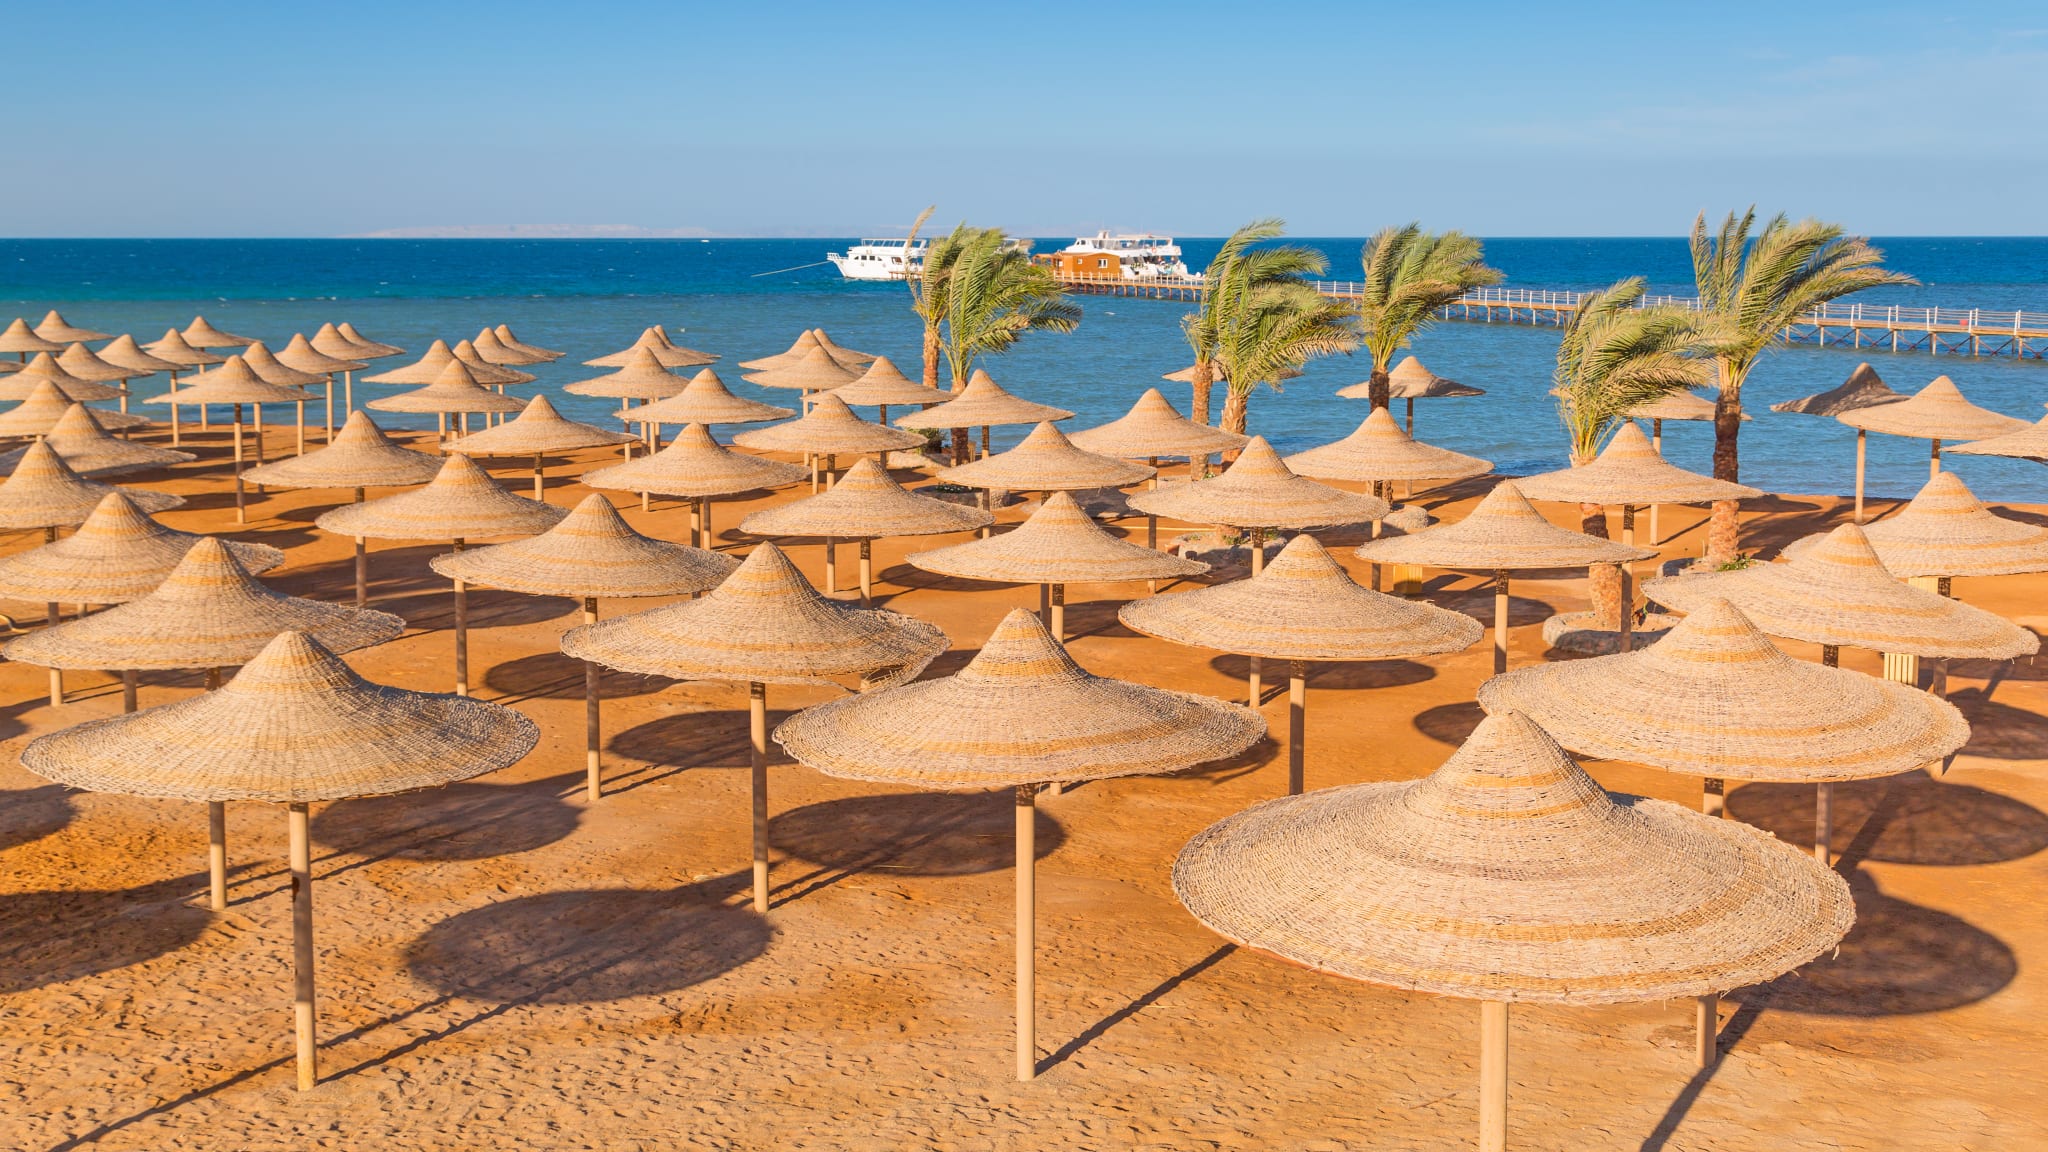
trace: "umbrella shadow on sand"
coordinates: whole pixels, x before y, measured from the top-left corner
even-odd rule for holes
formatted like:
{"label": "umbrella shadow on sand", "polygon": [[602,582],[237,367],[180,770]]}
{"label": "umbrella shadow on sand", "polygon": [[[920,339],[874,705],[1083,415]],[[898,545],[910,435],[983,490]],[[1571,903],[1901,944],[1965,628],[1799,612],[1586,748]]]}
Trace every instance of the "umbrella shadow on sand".
{"label": "umbrella shadow on sand", "polygon": [[[1015,866],[1015,803],[1009,790],[982,792],[913,792],[849,797],[815,803],[781,813],[770,820],[769,840],[781,853],[818,866],[810,872],[776,884],[778,906],[861,874],[890,874],[927,877],[972,875],[997,871]],[[1051,814],[1040,808],[1035,811],[1035,859],[1044,859],[1064,843],[1065,831]]]}
{"label": "umbrella shadow on sand", "polygon": [[[2023,858],[2048,847],[2048,815],[2022,802],[1984,789],[1936,779],[1924,769],[1889,778],[1835,783],[1833,790],[1833,848],[1839,853],[1878,862],[1932,866],[1984,865]],[[1727,814],[1797,845],[1810,845],[1815,825],[1816,789],[1811,785],[1752,783],[1735,788],[1726,797]]]}
{"label": "umbrella shadow on sand", "polygon": [[2003,760],[2048,760],[2048,717],[1992,700],[1987,692],[1974,688],[1951,692],[1949,699],[1963,714],[1970,725],[1970,739],[1962,751],[1968,754]]}
{"label": "umbrella shadow on sand", "polygon": [[[508,705],[534,698],[565,699],[583,699],[585,692],[585,663],[556,650],[510,660],[492,666],[485,672],[484,683],[502,695],[494,702]],[[671,687],[676,682],[665,678],[600,668],[598,684],[600,700],[610,700],[649,695]]]}
{"label": "umbrella shadow on sand", "polygon": [[0,895],[0,973],[0,994],[20,992],[119,969],[189,946],[200,937],[210,921],[209,912],[187,901],[196,885],[205,885],[203,873],[172,878],[130,889],[38,890]]}
{"label": "umbrella shadow on sand", "polygon": [[769,922],[748,908],[725,902],[748,891],[751,874],[736,873],[672,889],[599,888],[550,892],[493,903],[438,922],[407,946],[406,965],[411,974],[444,994],[505,1005],[594,1003],[674,992],[713,979],[760,956],[773,938]]}
{"label": "umbrella shadow on sand", "polygon": [[[1435,678],[1435,670],[1428,665],[1405,659],[1334,662],[1310,661],[1307,665],[1307,687],[1319,690],[1368,690],[1406,686],[1425,682]],[[1276,694],[1282,696],[1287,693],[1290,661],[1267,659],[1262,662],[1262,694],[1270,699]],[[1210,669],[1236,680],[1243,680],[1249,675],[1250,659],[1243,655],[1223,654],[1209,660]]]}
{"label": "umbrella shadow on sand", "polygon": [[1474,701],[1463,701],[1435,706],[1424,710],[1413,717],[1412,723],[1416,730],[1433,741],[1455,748],[1462,746],[1486,715],[1482,707]]}
{"label": "umbrella shadow on sand", "polygon": [[311,824],[314,839],[335,853],[365,857],[336,871],[387,858],[421,861],[479,860],[533,850],[566,838],[578,828],[582,812],[565,798],[581,790],[583,775],[579,772],[512,784],[497,784],[467,781],[425,791],[338,801],[324,807]]}
{"label": "umbrella shadow on sand", "polygon": [[52,783],[26,789],[0,791],[0,853],[56,833],[68,825],[75,814],[68,789]]}
{"label": "umbrella shadow on sand", "polygon": [[[750,716],[744,709],[713,709],[673,712],[624,730],[611,737],[605,748],[619,758],[644,762],[650,768],[643,770],[626,769],[618,774],[616,788],[608,775],[607,790],[621,792],[692,768],[747,770],[751,761]],[[795,763],[772,738],[767,745],[767,764],[773,766]],[[769,708],[765,723],[770,734],[796,710]]]}

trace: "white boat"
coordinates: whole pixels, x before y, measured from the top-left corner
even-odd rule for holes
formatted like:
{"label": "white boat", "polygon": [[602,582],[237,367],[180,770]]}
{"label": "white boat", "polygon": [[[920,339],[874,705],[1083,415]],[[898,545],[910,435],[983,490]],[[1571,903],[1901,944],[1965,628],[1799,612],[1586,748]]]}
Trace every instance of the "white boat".
{"label": "white boat", "polygon": [[840,272],[844,279],[862,281],[886,281],[901,280],[919,273],[928,244],[925,239],[885,238],[863,238],[858,244],[850,246],[845,253],[829,252],[825,256]]}
{"label": "white boat", "polygon": [[1149,233],[1129,234],[1112,233],[1104,230],[1091,237],[1077,238],[1074,243],[1044,259],[1062,275],[1096,278],[1148,279],[1189,277],[1191,273],[1182,258],[1182,251],[1172,238]]}

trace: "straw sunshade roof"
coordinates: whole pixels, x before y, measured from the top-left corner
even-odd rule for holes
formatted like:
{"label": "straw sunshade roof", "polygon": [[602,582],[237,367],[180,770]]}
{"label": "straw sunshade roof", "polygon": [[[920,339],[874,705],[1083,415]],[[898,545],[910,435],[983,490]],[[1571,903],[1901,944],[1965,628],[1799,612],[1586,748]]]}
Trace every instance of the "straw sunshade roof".
{"label": "straw sunshade roof", "polygon": [[1088,780],[1170,771],[1239,754],[1263,738],[1266,725],[1257,713],[1243,706],[1093,675],[1079,667],[1036,617],[1019,608],[1005,618],[967,666],[955,675],[831,701],[802,711],[776,728],[775,739],[798,761],[834,777],[957,790]]}
{"label": "straw sunshade roof", "polygon": [[202,316],[196,316],[181,334],[188,344],[200,348],[245,347],[255,342],[251,339],[227,333],[215,327]]}
{"label": "straw sunshade roof", "polygon": [[[1639,405],[1628,413],[1631,418],[1667,421],[1711,421],[1715,419],[1716,402],[1692,391],[1681,390],[1644,405]],[[1745,414],[1740,417],[1745,423],[1753,418]]]}
{"label": "straw sunshade roof", "polygon": [[477,354],[487,362],[502,366],[521,366],[551,361],[552,357],[530,350],[516,348],[505,343],[492,328],[487,326],[481,329],[471,342]]}
{"label": "straw sunshade roof", "polygon": [[1904,583],[1886,570],[1861,528],[1852,524],[1839,527],[1797,559],[1727,571],[1666,578],[1646,582],[1644,589],[1649,598],[1682,612],[1697,611],[1713,598],[1726,598],[1767,633],[1814,643],[1932,657],[2004,659],[2034,654],[2039,642],[2034,634],[1994,614]]}
{"label": "straw sunshade roof", "polygon": [[905,449],[924,444],[922,435],[863,420],[853,413],[842,400],[829,393],[816,398],[809,411],[797,419],[739,433],[732,438],[738,446],[767,451],[807,452],[825,456],[873,453]]}
{"label": "straw sunshade roof", "polygon": [[218,538],[206,537],[194,544],[154,592],[100,612],[40,630],[8,643],[1,651],[9,660],[51,668],[135,670],[231,667],[251,661],[278,633],[289,630],[307,631],[334,650],[345,651],[390,641],[404,630],[404,620],[391,614],[287,596],[266,587],[247,573]]}
{"label": "straw sunshade roof", "polygon": [[468,339],[458,341],[451,351],[453,356],[467,366],[480,384],[496,387],[529,383],[537,379],[535,375],[518,369],[493,364],[483,358]]}
{"label": "straw sunshade roof", "polygon": [[[1466,397],[1484,394],[1484,390],[1441,377],[1429,370],[1414,355],[1409,355],[1391,369],[1389,375],[1390,399],[1415,399],[1439,397]],[[1348,398],[1370,398],[1370,382],[1368,380],[1339,389],[1337,396]]]}
{"label": "straw sunshade roof", "polygon": [[901,613],[857,607],[820,596],[773,543],[763,543],[722,583],[703,597],[569,630],[560,645],[567,655],[623,671],[681,679],[744,681],[767,684],[834,684],[836,677],[861,676],[880,686],[911,680],[949,644],[938,627]]}
{"label": "straw sunshade roof", "polygon": [[173,364],[181,368],[189,368],[224,363],[224,357],[193,346],[175,329],[169,329],[162,338],[143,347],[145,352],[154,358]]}
{"label": "straw sunshade roof", "polygon": [[46,442],[32,443],[16,463],[11,474],[0,485],[0,530],[17,530],[78,525],[88,518],[103,498],[111,492],[125,492],[140,508],[151,513],[181,506],[186,502],[183,496],[146,489],[126,489],[78,476]]}
{"label": "straw sunshade roof", "polygon": [[1100,455],[1075,447],[1054,423],[1048,420],[1037,425],[1019,444],[1009,450],[937,472],[939,481],[977,488],[1010,491],[1068,491],[1123,487],[1154,476],[1156,469],[1112,456]]}
{"label": "straw sunshade roof", "polygon": [[687,382],[661,365],[651,349],[642,347],[630,350],[631,354],[616,371],[602,376],[573,382],[565,386],[564,390],[577,395],[649,400],[661,399],[682,392]]}
{"label": "straw sunshade roof", "polygon": [[621,410],[617,415],[623,419],[662,424],[695,424],[750,423],[783,419],[796,414],[792,410],[733,395],[719,376],[711,368],[704,368],[692,377],[682,390],[648,404]]}
{"label": "straw sunshade roof", "polygon": [[507,324],[500,323],[492,329],[499,342],[509,348],[522,352],[539,356],[550,362],[561,359],[565,352],[546,349],[524,342],[517,337]]}
{"label": "straw sunshade roof", "polygon": [[1118,619],[1132,630],[1181,644],[1241,654],[1289,660],[1345,661],[1434,655],[1462,650],[1482,638],[1481,623],[1465,614],[1368,590],[1358,585],[1313,537],[1299,534],[1258,574],[1246,579],[1129,602],[1119,610]]}
{"label": "straw sunshade roof", "polygon": [[873,357],[866,369],[857,379],[834,390],[835,394],[844,402],[851,405],[880,405],[938,404],[950,401],[951,394],[909,379],[886,356]]}
{"label": "straw sunshade roof", "polygon": [[991,512],[937,499],[906,490],[870,457],[864,456],[830,488],[812,496],[750,514],[741,521],[739,530],[757,536],[868,538],[926,535],[977,529],[993,522]]}
{"label": "straw sunshade roof", "polygon": [[1835,416],[1861,408],[1904,401],[1907,397],[1886,385],[1871,364],[1864,362],[1859,364],[1843,384],[1831,389],[1804,397],[1772,404],[1771,411],[1780,412]]}
{"label": "straw sunshade roof", "polygon": [[759,386],[807,391],[827,391],[855,381],[863,373],[840,363],[820,346],[813,349],[795,364],[747,373],[743,378]]}
{"label": "straw sunshade roof", "polygon": [[96,355],[102,362],[129,370],[130,377],[177,370],[184,366],[153,355],[143,350],[131,335],[124,334],[117,337],[98,351]]}
{"label": "straw sunshade roof", "polygon": [[505,490],[468,456],[457,454],[448,457],[433,480],[423,487],[361,503],[338,506],[319,516],[315,523],[322,530],[345,536],[385,539],[477,539],[538,533],[556,524],[567,510]]}
{"label": "straw sunshade roof", "polygon": [[1815,783],[1895,775],[1955,752],[1969,740],[1969,727],[1954,705],[1912,686],[1795,659],[1777,649],[1751,621],[1726,600],[1709,599],[1649,648],[1627,653],[1527,667],[1495,677],[1479,687],[1478,700],[1489,712],[1520,711],[1567,747],[1583,754],[1719,778]]}
{"label": "straw sunshade roof", "polygon": [[953,577],[1000,582],[1057,584],[1185,577],[1206,573],[1209,565],[1121,539],[1096,524],[1066,492],[1055,492],[1022,525],[1004,533],[907,556],[908,562],[919,569]]}
{"label": "straw sunshade roof", "polygon": [[38,353],[16,373],[0,381],[0,399],[26,399],[42,383],[54,385],[67,400],[85,402],[111,400],[124,395],[123,389],[117,386],[86,380],[72,375],[60,367],[49,353]]}
{"label": "straw sunshade roof", "polygon": [[[809,353],[824,347],[819,341],[816,330],[806,329],[784,352],[739,363],[739,367],[746,370],[763,371],[792,367],[802,362]],[[853,372],[858,374],[867,362],[856,354],[842,355],[835,353],[833,349],[824,348],[834,361]]]}
{"label": "straw sunshade roof", "polygon": [[1593,564],[1624,563],[1655,557],[1654,549],[1636,547],[1556,527],[1542,518],[1513,481],[1504,481],[1494,487],[1465,518],[1454,523],[1438,524],[1412,533],[1369,542],[1357,548],[1357,556],[1377,563],[1402,563],[1472,571],[1521,570],[1586,567]]}
{"label": "straw sunshade roof", "polygon": [[261,340],[250,344],[241,354],[243,361],[260,378],[269,383],[284,386],[305,387],[326,384],[326,373],[296,368],[279,360]]}
{"label": "straw sunshade roof", "polygon": [[537,395],[528,401],[515,419],[452,441],[446,446],[448,451],[476,455],[530,455],[618,444],[635,440],[631,434],[616,432],[563,418],[544,395]]}
{"label": "straw sunshade roof", "polygon": [[1855,919],[1847,882],[1825,866],[1746,823],[1703,816],[1663,801],[1610,797],[1527,717],[1508,712],[1487,717],[1446,764],[1422,780],[1337,787],[1259,804],[1202,831],[1181,851],[1172,874],[1176,894],[1197,919],[1228,939],[1321,971],[1415,991],[1496,1001],[1596,1004],[1700,996],[1765,982],[1820,955],[1840,940]]}
{"label": "straw sunshade roof", "polygon": [[[123,491],[109,492],[73,535],[0,560],[0,596],[27,601],[102,604],[124,603],[153,593],[192,548],[207,537],[174,530],[154,521]],[[277,549],[263,544],[223,541],[224,547],[248,573],[261,573],[282,564],[286,556]]]}
{"label": "straw sunshade roof", "polygon": [[1970,455],[1990,455],[2048,460],[2048,416],[2039,421],[2002,434],[1964,444],[1958,444],[1945,449],[1950,453]]}
{"label": "straw sunshade roof", "polygon": [[1839,421],[1859,429],[1900,436],[1948,440],[1978,440],[2014,432],[2026,427],[2027,422],[1968,403],[1949,376],[1941,375],[1907,400],[1852,410],[1836,416]]}
{"label": "straw sunshade roof", "polygon": [[644,330],[634,344],[618,352],[583,362],[588,366],[601,367],[623,367],[634,358],[636,353],[644,350],[650,353],[659,364],[666,368],[705,366],[715,362],[719,356],[673,345],[659,325]]}
{"label": "straw sunshade roof", "polygon": [[[65,396],[58,386],[46,380],[39,380],[20,405],[0,414],[0,438],[44,436],[53,431],[77,403]],[[122,430],[147,426],[151,421],[138,415],[98,409],[94,414],[102,429]]]}
{"label": "straw sunshade roof", "polygon": [[1131,495],[1129,505],[1140,512],[1195,523],[1220,524],[1243,528],[1272,528],[1295,529],[1361,523],[1381,518],[1390,510],[1386,502],[1376,497],[1343,491],[1293,473],[1263,437],[1253,436],[1233,464],[1220,476],[1206,480],[1165,484],[1158,489]]}
{"label": "straw sunshade roof", "polygon": [[[1985,576],[2048,571],[2048,529],[2002,517],[1988,510],[1954,473],[1938,472],[1909,503],[1888,519],[1862,526],[1867,539],[1887,571],[1901,579],[1922,576]],[[1784,555],[1796,559],[1826,539],[1817,533],[1788,545]]]}
{"label": "straw sunshade roof", "polygon": [[132,378],[138,374],[133,370],[108,362],[82,343],[73,343],[54,359],[55,366],[73,378],[101,383]]}
{"label": "straw sunshade roof", "polygon": [[24,366],[17,361],[0,360],[0,375],[12,374],[17,372]]}
{"label": "straw sunshade roof", "polygon": [[603,494],[591,494],[545,533],[521,540],[438,556],[429,562],[440,575],[531,595],[616,598],[684,595],[713,588],[737,568],[739,561],[725,554],[648,538],[633,531]]}
{"label": "straw sunshade roof", "polygon": [[1763,494],[1757,489],[1687,471],[1667,463],[1638,425],[1628,419],[1622,425],[1592,463],[1516,480],[1524,496],[1532,499],[1605,505],[1692,504],[1752,498]]}
{"label": "straw sunshade roof", "polygon": [[146,399],[146,403],[191,406],[205,404],[293,403],[316,400],[320,398],[299,388],[270,383],[264,379],[239,355],[230,355],[222,365],[197,373],[178,390]]}
{"label": "straw sunshade roof", "polygon": [[330,322],[322,325],[309,342],[318,352],[341,359],[370,360],[402,354],[402,348],[365,340],[356,333],[352,325],[344,323],[338,327]]}
{"label": "straw sunshade roof", "polygon": [[127,715],[87,722],[38,740],[21,755],[31,771],[61,784],[96,791],[183,800],[305,803],[420,790],[471,778],[516,763],[538,743],[539,727],[512,708],[464,697],[411,691],[364,682],[315,635],[290,630],[275,636],[220,689]]}
{"label": "straw sunshade roof", "polygon": [[[435,384],[444,375],[449,365],[458,362],[457,356],[444,341],[436,339],[420,359],[412,364],[364,378],[365,383],[422,386]],[[510,370],[486,364],[479,360],[474,364],[465,364],[473,383],[495,385],[520,383],[522,374],[512,374]]]}
{"label": "straw sunshade roof", "polygon": [[[97,413],[81,404],[72,403],[49,429],[43,442],[55,451],[73,471],[83,476],[102,476],[154,469],[195,460],[195,454],[111,436],[98,418],[108,414]],[[22,448],[0,454],[0,473],[12,472],[29,449]]]}
{"label": "straw sunshade roof", "polygon": [[367,361],[329,355],[316,348],[302,332],[293,335],[286,347],[275,354],[275,359],[281,363],[299,371],[326,376],[336,373],[362,370],[368,366]]}
{"label": "straw sunshade roof", "polygon": [[1148,459],[1161,456],[1196,456],[1233,450],[1242,447],[1249,438],[1184,418],[1156,388],[1148,388],[1125,415],[1113,421],[1073,433],[1069,439],[1074,446],[1089,452],[1126,459]]}
{"label": "straw sunshade roof", "polygon": [[1285,464],[1297,474],[1320,480],[1338,480],[1359,482],[1397,480],[1454,480],[1483,475],[1492,470],[1492,462],[1416,441],[1402,427],[1387,408],[1375,408],[1354,432],[1342,439],[1286,457]]}
{"label": "straw sunshade roof", "polygon": [[932,408],[909,413],[894,421],[898,427],[920,430],[934,430],[1037,423],[1067,419],[1075,415],[1071,411],[1025,400],[1005,390],[982,371],[976,370],[970,377],[967,386],[949,400]]}
{"label": "straw sunshade roof", "polygon": [[64,343],[38,336],[23,318],[17,316],[0,334],[0,352],[13,353],[36,353],[40,352],[57,353],[63,351]]}
{"label": "straw sunshade roof", "polygon": [[470,365],[450,357],[434,381],[425,387],[367,401],[365,407],[376,410],[415,413],[442,413],[519,412],[527,406],[525,402],[481,386]]}
{"label": "straw sunshade roof", "polygon": [[694,423],[681,429],[667,446],[651,455],[585,473],[580,479],[587,487],[686,497],[699,497],[725,495],[790,483],[809,475],[803,466],[734,452],[716,442],[707,429]]}
{"label": "straw sunshade roof", "polygon": [[34,329],[36,335],[44,339],[66,343],[76,343],[111,339],[113,334],[82,328],[71,324],[53,308]]}
{"label": "straw sunshade roof", "polygon": [[395,346],[370,340],[362,336],[350,322],[344,321],[337,326],[336,331],[343,339],[361,351],[357,358],[371,359],[402,354],[404,350]]}
{"label": "straw sunshade roof", "polygon": [[[1169,382],[1186,383],[1194,383],[1197,365],[1191,365],[1175,372],[1163,374],[1161,378]],[[1226,382],[1228,374],[1226,368],[1221,362],[1211,362],[1211,381],[1217,383]],[[1301,369],[1287,368],[1280,371],[1277,378],[1284,381],[1301,377],[1304,373]]]}
{"label": "straw sunshade roof", "polygon": [[364,411],[352,412],[332,443],[299,456],[288,456],[246,471],[246,482],[289,488],[340,488],[399,487],[428,483],[443,467],[443,459],[403,447],[389,439]]}
{"label": "straw sunshade roof", "polygon": [[818,344],[836,359],[850,367],[854,367],[867,365],[878,359],[878,356],[850,349],[836,343],[826,330],[821,327],[811,330]]}

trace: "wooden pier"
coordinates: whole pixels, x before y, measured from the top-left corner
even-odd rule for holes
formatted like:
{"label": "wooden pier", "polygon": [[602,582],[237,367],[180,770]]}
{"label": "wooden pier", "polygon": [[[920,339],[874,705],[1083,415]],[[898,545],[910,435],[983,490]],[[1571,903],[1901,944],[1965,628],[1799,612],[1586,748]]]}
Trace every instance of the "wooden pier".
{"label": "wooden pier", "polygon": [[[1807,314],[1780,333],[1784,343],[1839,348],[1954,355],[2048,359],[2048,312],[1995,311],[1835,302]],[[1558,326],[1585,295],[1570,291],[1488,287],[1470,293],[1442,311],[1444,319]],[[1140,280],[1069,275],[1060,277],[1069,292],[1163,300],[1196,301],[1204,289],[1200,278],[1149,278]],[[1336,299],[1358,299],[1363,290],[1359,282],[1314,281],[1321,294]],[[1651,296],[1641,304],[1698,308],[1695,297]]]}

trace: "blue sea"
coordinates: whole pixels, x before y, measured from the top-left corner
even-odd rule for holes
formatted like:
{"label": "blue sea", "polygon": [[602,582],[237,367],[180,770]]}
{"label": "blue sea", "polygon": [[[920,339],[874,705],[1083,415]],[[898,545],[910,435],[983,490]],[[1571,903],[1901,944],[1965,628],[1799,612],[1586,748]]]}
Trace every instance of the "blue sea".
{"label": "blue sea", "polygon": [[[202,313],[224,330],[283,345],[292,333],[347,319],[367,336],[420,352],[436,336],[454,342],[488,324],[507,323],[526,341],[571,352],[564,361],[531,369],[567,415],[599,421],[614,403],[562,395],[560,385],[598,373],[577,363],[627,346],[648,324],[664,324],[684,344],[724,356],[719,372],[736,392],[762,394],[742,381],[734,362],[781,351],[806,327],[824,326],[842,345],[888,356],[913,377],[918,372],[920,332],[902,285],[847,283],[822,259],[847,240],[0,240],[0,324],[18,312],[34,322],[52,306],[79,325],[152,339]],[[2048,399],[2048,362],[1806,347],[1774,348],[1752,375],[1744,400],[1755,420],[1742,434],[1742,479],[1769,490],[1794,493],[1848,492],[1853,482],[1853,432],[1833,420],[1769,413],[1768,404],[1835,386],[1864,358],[1895,388],[1909,392],[1945,372],[1978,404],[2032,421]],[[1505,472],[1525,473],[1564,466],[1566,446],[1547,388],[1557,334],[1550,328],[1446,321],[1420,335],[1412,350],[1439,374],[1487,389],[1486,397],[1419,402],[1416,432],[1421,439],[1493,460]],[[1028,397],[1074,409],[1078,428],[1116,417],[1145,389],[1191,360],[1178,328],[1186,303],[1081,296],[1085,320],[1071,335],[1035,334],[984,365],[1001,383]],[[1919,278],[1921,285],[1869,293],[1869,302],[2048,312],[2048,238],[1897,238],[1877,240],[1891,266]],[[1584,289],[1643,274],[1656,292],[1690,295],[1689,264],[1682,238],[1488,240],[1486,257],[1518,288]],[[1336,439],[1364,418],[1364,403],[1331,395],[1367,374],[1360,358],[1339,356],[1312,364],[1305,376],[1252,398],[1250,427],[1287,452]],[[1952,466],[1986,499],[2048,502],[2048,472],[2031,462],[1953,456]],[[1910,496],[1926,478],[1926,442],[1872,436],[1869,489],[1877,495]],[[1666,454],[1683,467],[1707,471],[1712,435],[1706,424],[1665,426]],[[1331,279],[1357,278],[1359,239],[1303,239],[1331,256]],[[1182,240],[1190,267],[1204,267],[1219,241]],[[1165,384],[1169,397],[1186,411],[1186,386]],[[1024,429],[998,430],[998,443],[1014,442]]]}

